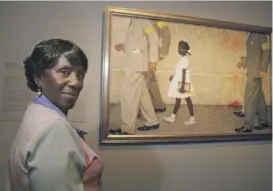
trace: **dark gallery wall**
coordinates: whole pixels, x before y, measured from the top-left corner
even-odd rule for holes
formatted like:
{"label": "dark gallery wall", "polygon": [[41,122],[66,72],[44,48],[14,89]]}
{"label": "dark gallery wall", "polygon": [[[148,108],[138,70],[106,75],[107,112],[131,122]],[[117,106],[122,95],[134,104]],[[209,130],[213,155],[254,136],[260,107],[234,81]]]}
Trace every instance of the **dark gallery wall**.
{"label": "dark gallery wall", "polygon": [[[99,153],[104,162],[103,191],[218,191],[270,191],[272,177],[271,172],[272,168],[271,161],[271,142],[212,143],[204,144],[138,146],[124,147],[114,147],[100,148],[98,144],[99,102],[101,56],[102,20],[104,8],[110,6],[123,7],[156,11],[223,20],[272,27],[272,6],[270,1],[267,2],[156,2],[32,2],[0,2],[0,85],[3,85],[3,64],[8,61],[21,63],[25,56],[29,54],[33,46],[42,39],[57,37],[70,39],[80,45],[88,55],[90,66],[82,96],[85,103],[82,109],[85,122],[81,125],[90,132],[87,139],[92,148]],[[9,147],[18,127],[18,123],[5,123],[3,119],[0,125],[1,130],[0,137],[0,190],[4,190],[4,183],[6,166],[5,162]]]}

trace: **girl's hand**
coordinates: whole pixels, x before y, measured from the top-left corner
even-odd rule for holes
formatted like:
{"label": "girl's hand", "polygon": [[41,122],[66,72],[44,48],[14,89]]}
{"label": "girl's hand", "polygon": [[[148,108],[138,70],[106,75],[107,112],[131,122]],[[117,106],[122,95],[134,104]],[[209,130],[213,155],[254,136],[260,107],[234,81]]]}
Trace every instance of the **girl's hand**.
{"label": "girl's hand", "polygon": [[151,72],[156,70],[156,64],[158,63],[154,62],[150,62],[149,65],[148,70],[151,71]]}
{"label": "girl's hand", "polygon": [[260,77],[263,78],[266,76],[266,73],[262,71],[260,71]]}
{"label": "girl's hand", "polygon": [[178,90],[182,93],[186,92],[185,91],[184,87],[183,86]]}

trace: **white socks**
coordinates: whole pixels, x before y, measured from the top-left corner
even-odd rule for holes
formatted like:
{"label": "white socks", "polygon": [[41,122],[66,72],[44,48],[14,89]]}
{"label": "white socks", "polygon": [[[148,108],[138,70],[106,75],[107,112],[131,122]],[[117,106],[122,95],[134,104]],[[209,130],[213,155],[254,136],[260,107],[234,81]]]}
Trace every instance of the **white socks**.
{"label": "white socks", "polygon": [[189,119],[191,121],[195,121],[195,117],[194,116],[190,116]]}
{"label": "white socks", "polygon": [[170,115],[172,116],[170,117],[175,119],[176,118],[176,114],[171,113],[173,114]]}
{"label": "white socks", "polygon": [[190,116],[188,120],[189,121],[184,122],[184,124],[189,125],[193,125],[197,122],[195,122],[195,117],[194,116]]}

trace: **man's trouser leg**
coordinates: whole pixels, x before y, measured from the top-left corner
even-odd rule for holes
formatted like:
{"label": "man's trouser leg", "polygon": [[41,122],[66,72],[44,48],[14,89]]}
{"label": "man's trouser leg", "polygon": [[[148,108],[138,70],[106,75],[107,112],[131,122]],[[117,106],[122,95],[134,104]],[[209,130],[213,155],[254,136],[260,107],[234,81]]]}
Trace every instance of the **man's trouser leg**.
{"label": "man's trouser leg", "polygon": [[264,124],[268,123],[267,107],[266,105],[264,93],[262,87],[262,79],[261,81],[261,89],[259,93],[258,104],[257,106],[258,120],[260,124]]}
{"label": "man's trouser leg", "polygon": [[154,125],[159,123],[155,112],[152,103],[149,91],[148,91],[146,78],[143,78],[144,83],[143,84],[141,97],[140,102],[140,110],[143,116],[146,121],[145,125],[150,126]]}
{"label": "man's trouser leg", "polygon": [[[247,75],[247,69],[244,69],[244,88],[246,89]],[[242,105],[241,112],[245,113],[245,111],[244,102]]]}
{"label": "man's trouser leg", "polygon": [[153,71],[149,71],[148,73],[147,71],[146,77],[147,83],[147,87],[149,91],[151,99],[154,109],[163,109],[165,106],[163,102],[162,98],[158,85],[156,77],[154,72]]}
{"label": "man's trouser leg", "polygon": [[[255,119],[253,123],[254,128],[255,126],[259,126],[259,122],[258,117],[259,116],[255,115]],[[246,88],[247,78],[247,69],[244,69],[244,85]],[[245,113],[245,111],[244,102],[242,105],[241,112],[244,113]]]}
{"label": "man's trouser leg", "polygon": [[[259,112],[259,117],[261,120],[265,120],[266,116],[266,109],[265,105],[264,96],[262,89],[262,79],[258,78],[248,78],[246,83],[245,92],[245,98],[244,96],[245,104],[245,119],[244,126],[249,129],[253,130],[253,125],[256,117],[256,113]],[[259,121],[260,123],[263,121]]]}
{"label": "man's trouser leg", "polygon": [[136,130],[136,123],[137,115],[140,103],[141,96],[143,89],[143,85],[145,82],[144,77],[144,73],[142,72],[129,72],[131,73],[126,73],[121,89],[121,111],[122,125],[121,129],[126,132],[130,134],[135,134]]}

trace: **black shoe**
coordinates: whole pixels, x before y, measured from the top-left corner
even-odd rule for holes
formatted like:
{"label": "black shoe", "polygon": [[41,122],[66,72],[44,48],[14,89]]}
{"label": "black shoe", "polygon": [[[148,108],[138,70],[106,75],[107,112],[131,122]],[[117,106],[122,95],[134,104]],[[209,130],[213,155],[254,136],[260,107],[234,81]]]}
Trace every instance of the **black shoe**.
{"label": "black shoe", "polygon": [[137,128],[137,130],[142,131],[146,131],[153,130],[159,128],[160,124],[155,124],[157,125],[147,126],[145,125]]}
{"label": "black shoe", "polygon": [[156,109],[153,110],[156,112],[165,112],[166,111],[166,107],[162,108]]}
{"label": "black shoe", "polygon": [[[166,110],[165,106],[164,108],[154,109],[155,112],[165,112]],[[141,112],[138,112],[137,118],[141,117]]]}
{"label": "black shoe", "polygon": [[254,127],[255,130],[261,130],[270,128],[270,127],[269,123],[263,123],[265,124],[261,124],[258,126]]}
{"label": "black shoe", "polygon": [[116,132],[116,130],[110,129],[108,132],[111,134],[115,134]]}
{"label": "black shoe", "polygon": [[243,126],[239,128],[235,128],[235,131],[239,133],[248,133],[252,132],[252,130],[247,128]]}
{"label": "black shoe", "polygon": [[109,132],[110,133],[116,135],[130,135],[130,134],[126,132],[119,128],[120,129],[114,130],[110,129]]}
{"label": "black shoe", "polygon": [[243,112],[239,111],[240,112],[232,112],[238,117],[245,117],[245,114]]}

